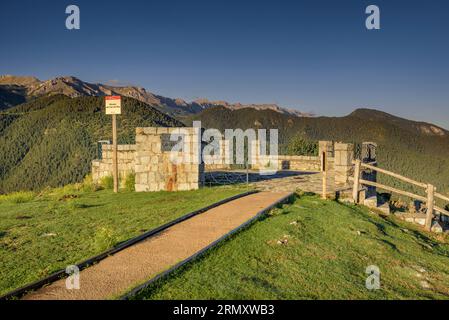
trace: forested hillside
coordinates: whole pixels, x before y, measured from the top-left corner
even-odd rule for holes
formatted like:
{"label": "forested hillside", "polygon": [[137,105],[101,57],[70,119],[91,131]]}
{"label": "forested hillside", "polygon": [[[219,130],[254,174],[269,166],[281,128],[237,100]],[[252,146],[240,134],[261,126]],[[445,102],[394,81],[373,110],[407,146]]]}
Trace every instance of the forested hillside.
{"label": "forested hillside", "polygon": [[0,85],[0,110],[6,109],[13,106],[23,103],[26,101],[25,94],[25,89],[21,87],[13,85],[6,86],[2,85]]}
{"label": "forested hillside", "polygon": [[[102,97],[90,97],[70,98],[64,95],[55,95],[40,98],[0,112],[0,193],[30,189],[38,190],[48,186],[53,187],[80,181],[90,170],[91,160],[97,156],[97,141],[111,139],[111,118],[104,114],[104,102]],[[366,141],[372,141],[378,144],[378,161],[380,166],[424,182],[431,182],[436,184],[440,191],[449,191],[449,132],[430,124],[406,120],[378,111],[366,109],[360,109],[345,117],[296,117],[270,110],[241,109],[235,110],[223,107],[213,107],[183,120],[185,124],[190,125],[192,120],[201,120],[203,127],[217,128],[223,131],[228,128],[278,128],[282,154],[295,149],[288,148],[289,142],[296,141],[300,138],[307,140],[329,140],[359,143]],[[133,98],[124,98],[124,113],[119,118],[119,143],[133,143],[136,126],[180,126],[182,123],[150,106]],[[380,176],[380,181],[399,186],[397,182]]]}
{"label": "forested hillside", "polygon": [[[104,98],[92,97],[71,98],[61,95],[48,97],[44,97],[3,111],[0,116],[0,193],[30,189],[37,190],[47,187],[54,187],[81,181],[90,171],[91,161],[96,157],[98,140],[111,140],[111,117],[104,114]],[[179,126],[181,123],[142,102],[129,98],[123,98],[123,115],[118,117],[118,136],[119,143],[134,143],[135,128],[139,126]]]}
{"label": "forested hillside", "polygon": [[[278,128],[281,147],[281,152],[287,152],[290,139],[298,136],[305,139],[318,140],[328,140],[358,143],[365,141],[370,141],[378,143],[378,150],[377,155],[379,166],[424,182],[434,182],[440,190],[449,191],[449,132],[430,124],[406,120],[383,112],[367,109],[359,109],[344,117],[292,117],[267,110],[263,111],[257,111],[249,109],[237,110],[230,110],[223,108],[215,108],[206,110],[199,114],[184,120],[187,125],[193,120],[201,120],[203,127],[223,130],[227,128]],[[386,182],[399,186],[398,182],[380,176],[380,181]]]}

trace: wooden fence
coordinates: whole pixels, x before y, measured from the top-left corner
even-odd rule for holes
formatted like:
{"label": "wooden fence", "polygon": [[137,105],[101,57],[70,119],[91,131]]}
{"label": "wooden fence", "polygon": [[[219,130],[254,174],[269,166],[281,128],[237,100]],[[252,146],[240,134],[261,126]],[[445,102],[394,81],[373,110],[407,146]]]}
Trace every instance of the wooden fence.
{"label": "wooden fence", "polygon": [[[436,192],[435,185],[422,183],[384,169],[379,168],[370,164],[361,162],[359,159],[352,162],[355,166],[354,171],[354,175],[353,198],[355,203],[359,203],[359,191],[361,185],[371,186],[415,199],[425,203],[427,208],[426,215],[426,222],[425,226],[428,231],[431,230],[434,211],[436,211],[444,215],[449,216],[449,211],[446,210],[435,205],[435,199],[439,199],[444,201],[449,202],[449,197]],[[423,188],[427,195],[426,197],[418,195],[413,193],[388,186],[375,182],[362,179],[359,177],[363,168],[373,170],[411,184],[418,187]]]}

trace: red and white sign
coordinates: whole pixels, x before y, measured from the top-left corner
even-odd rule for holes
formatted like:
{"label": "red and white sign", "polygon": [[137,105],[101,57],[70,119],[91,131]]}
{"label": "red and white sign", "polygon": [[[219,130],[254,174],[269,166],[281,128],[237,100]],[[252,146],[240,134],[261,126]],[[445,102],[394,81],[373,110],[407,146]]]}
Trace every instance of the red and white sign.
{"label": "red and white sign", "polygon": [[106,114],[109,115],[120,115],[121,113],[121,96],[106,96],[105,98]]}

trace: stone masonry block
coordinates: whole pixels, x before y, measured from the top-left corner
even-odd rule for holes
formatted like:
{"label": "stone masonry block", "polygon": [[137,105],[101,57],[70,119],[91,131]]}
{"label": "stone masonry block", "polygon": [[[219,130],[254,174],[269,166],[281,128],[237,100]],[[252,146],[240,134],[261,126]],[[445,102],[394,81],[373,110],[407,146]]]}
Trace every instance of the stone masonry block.
{"label": "stone masonry block", "polygon": [[150,191],[147,185],[139,184],[135,184],[135,191],[138,192],[146,192]]}
{"label": "stone masonry block", "polygon": [[157,133],[158,135],[163,134],[167,134],[169,133],[169,129],[164,127],[158,127],[157,129]]}
{"label": "stone masonry block", "polygon": [[143,132],[145,133],[143,134],[150,135],[156,135],[157,133],[157,128],[155,127],[147,127],[145,128],[144,128]]}

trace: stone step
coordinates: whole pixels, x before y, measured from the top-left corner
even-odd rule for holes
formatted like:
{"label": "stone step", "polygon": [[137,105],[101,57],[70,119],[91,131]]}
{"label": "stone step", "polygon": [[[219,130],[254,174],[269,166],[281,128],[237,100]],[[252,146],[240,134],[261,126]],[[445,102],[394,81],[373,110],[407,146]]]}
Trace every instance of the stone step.
{"label": "stone step", "polygon": [[374,196],[373,196],[366,198],[363,202],[364,205],[370,208],[376,209],[376,210],[380,211],[385,214],[388,215],[391,213],[390,207],[388,202],[384,201],[383,201],[376,195]]}
{"label": "stone step", "polygon": [[[426,220],[426,214],[420,213],[412,213],[396,212],[395,215],[396,216],[404,221],[416,224],[423,226],[425,226]],[[446,224],[440,221],[434,219],[432,223],[431,231],[437,233],[441,233],[447,230],[449,226]]]}
{"label": "stone step", "polygon": [[420,213],[412,213],[396,212],[395,215],[396,216],[401,219],[405,221],[421,225],[422,226],[424,226],[426,221],[426,214]]}
{"label": "stone step", "polygon": [[389,215],[391,212],[390,206],[388,202],[385,202],[381,204],[378,204],[377,210],[379,210],[383,213],[387,215]]}
{"label": "stone step", "polygon": [[371,196],[373,197],[366,198],[363,202],[364,205],[370,208],[377,208],[378,206],[378,201],[377,196]]}

